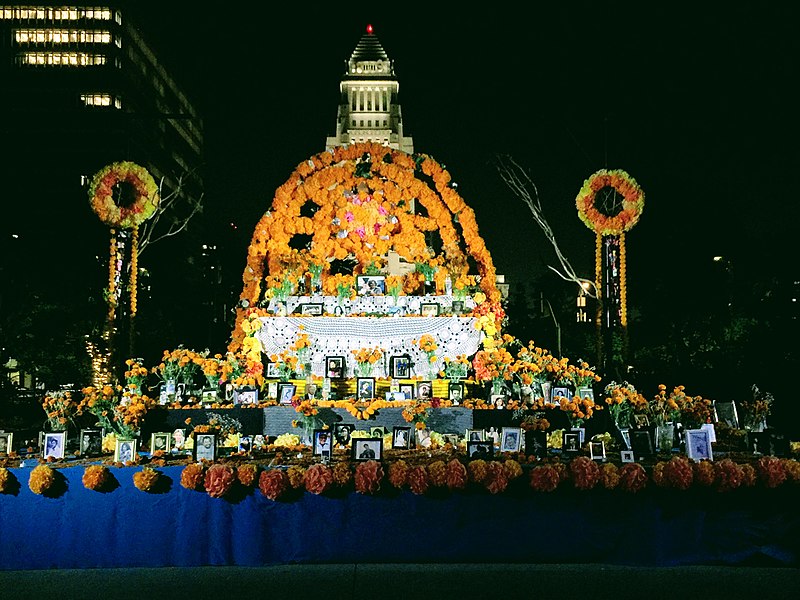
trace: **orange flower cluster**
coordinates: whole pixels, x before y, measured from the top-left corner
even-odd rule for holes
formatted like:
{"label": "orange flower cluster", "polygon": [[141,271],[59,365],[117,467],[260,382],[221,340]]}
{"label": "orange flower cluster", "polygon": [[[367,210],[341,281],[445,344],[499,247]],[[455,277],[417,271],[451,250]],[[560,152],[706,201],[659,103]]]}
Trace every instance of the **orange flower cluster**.
{"label": "orange flower cluster", "polygon": [[31,472],[29,479],[29,487],[33,493],[40,495],[45,494],[55,484],[55,471],[50,467],[46,465],[37,465]]}
{"label": "orange flower cluster", "polygon": [[109,469],[103,465],[92,465],[87,466],[82,477],[82,483],[87,489],[95,491],[100,491],[110,484],[113,478]]}
{"label": "orange flower cluster", "polygon": [[5,467],[0,467],[0,493],[4,494],[11,493],[18,487],[18,482],[14,474]]}
{"label": "orange flower cluster", "polygon": [[478,351],[473,359],[473,365],[475,372],[475,378],[479,381],[487,381],[497,379],[511,379],[513,368],[514,360],[511,354],[506,348],[501,347],[491,348],[491,349]]}
{"label": "orange flower cluster", "polygon": [[[576,205],[581,219],[588,228],[603,236],[619,235],[631,229],[638,221],[642,213],[644,205],[644,193],[637,183],[629,174],[622,170],[611,170],[601,169],[585,180],[576,200]],[[613,188],[622,198],[622,202],[619,212],[610,216],[596,207],[597,193],[607,187]]]}
{"label": "orange flower cluster", "polygon": [[376,346],[373,348],[361,348],[357,350],[351,350],[351,352],[358,363],[362,365],[374,365],[380,361],[383,357],[383,351],[380,347]]}
{"label": "orange flower cluster", "polygon": [[71,392],[67,391],[47,392],[42,401],[42,407],[47,416],[48,423],[52,430],[57,431],[61,431],[66,430],[69,424],[74,421],[74,417],[80,414],[80,403],[73,398]]}
{"label": "orange flower cluster", "polygon": [[152,492],[158,485],[160,481],[161,473],[158,471],[150,467],[143,467],[142,470],[134,474],[133,479],[135,487],[141,491],[146,492]]}
{"label": "orange flower cluster", "polygon": [[316,416],[319,412],[317,408],[314,404],[312,400],[306,399],[299,403],[295,408],[296,411],[306,417]]}

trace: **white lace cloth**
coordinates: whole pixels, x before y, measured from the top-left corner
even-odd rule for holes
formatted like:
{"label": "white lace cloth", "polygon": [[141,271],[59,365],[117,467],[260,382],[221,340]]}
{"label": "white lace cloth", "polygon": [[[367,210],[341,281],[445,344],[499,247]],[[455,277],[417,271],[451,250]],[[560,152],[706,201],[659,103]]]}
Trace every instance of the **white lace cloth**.
{"label": "white lace cloth", "polygon": [[[322,305],[323,312],[330,314],[368,313],[405,314],[419,314],[423,304],[438,304],[440,312],[451,312],[453,301],[462,301],[463,310],[468,311],[475,307],[475,303],[471,296],[467,296],[461,299],[445,295],[411,296],[400,295],[396,300],[390,295],[378,296],[357,296],[352,299],[346,299],[340,304],[336,296],[311,295],[313,296],[289,296],[285,303],[286,313],[301,312],[302,304]],[[279,309],[277,301],[273,300],[269,303],[268,310],[277,314]]]}
{"label": "white lace cloth", "polygon": [[[475,328],[476,318],[470,317],[262,317],[263,326],[257,335],[267,356],[276,355],[292,345],[301,331],[309,336],[311,344],[310,358],[313,374],[322,377],[325,373],[325,358],[329,356],[343,356],[347,366],[346,376],[353,376],[356,363],[352,351],[377,346],[383,350],[383,360],[376,364],[372,377],[385,377],[389,375],[389,361],[392,356],[409,355],[414,365],[412,374],[427,378],[432,370],[436,371],[442,369],[444,356],[454,359],[460,355],[472,356],[479,348],[483,333]],[[412,341],[424,334],[431,334],[438,344],[436,352],[437,362],[430,364],[426,355]]]}

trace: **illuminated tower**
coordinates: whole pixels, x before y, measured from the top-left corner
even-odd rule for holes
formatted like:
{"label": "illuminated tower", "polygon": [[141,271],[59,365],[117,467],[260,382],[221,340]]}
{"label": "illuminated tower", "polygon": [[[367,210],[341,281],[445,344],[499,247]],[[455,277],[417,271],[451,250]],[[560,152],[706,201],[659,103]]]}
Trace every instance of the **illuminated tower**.
{"label": "illuminated tower", "polygon": [[347,63],[347,70],[340,84],[341,99],[337,113],[336,134],[326,140],[326,149],[361,142],[375,142],[413,155],[413,139],[409,136],[404,136],[401,109],[398,99],[399,84],[395,76],[393,65],[373,31],[372,25],[368,26]]}

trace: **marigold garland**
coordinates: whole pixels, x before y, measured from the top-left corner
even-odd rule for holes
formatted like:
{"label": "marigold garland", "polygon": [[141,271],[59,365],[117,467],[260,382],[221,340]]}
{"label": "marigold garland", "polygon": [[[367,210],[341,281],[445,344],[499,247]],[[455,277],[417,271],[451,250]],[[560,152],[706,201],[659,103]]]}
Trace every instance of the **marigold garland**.
{"label": "marigold garland", "polygon": [[32,492],[39,495],[46,493],[52,487],[55,482],[55,471],[50,467],[46,465],[37,465],[31,472],[28,485]]}
{"label": "marigold garland", "polygon": [[136,488],[144,492],[151,492],[157,487],[160,481],[161,475],[160,471],[158,471],[150,467],[143,467],[142,470],[134,474],[133,481]]}
{"label": "marigold garland", "polygon": [[647,486],[648,480],[646,470],[638,463],[626,463],[619,469],[619,478],[620,480],[619,487],[625,491],[631,493],[636,493],[642,490]]}
{"label": "marigold garland", "polygon": [[349,485],[353,478],[353,473],[349,464],[345,462],[339,462],[334,465],[333,470],[333,476],[334,482],[337,486],[342,487]]}
{"label": "marigold garland", "polygon": [[486,473],[483,479],[483,483],[488,491],[494,495],[505,491],[509,482],[508,472],[502,463],[493,461],[486,464]]}
{"label": "marigold garland", "polygon": [[756,468],[758,473],[758,477],[767,488],[775,488],[782,484],[786,479],[786,472],[783,465],[783,461],[776,457],[772,456],[763,456],[758,460]]}
{"label": "marigold garland", "polygon": [[[158,187],[154,179],[146,169],[132,162],[124,161],[110,164],[99,170],[94,176],[90,184],[89,193],[91,207],[103,223],[111,227],[126,229],[137,227],[153,216],[157,210],[160,200]],[[120,207],[113,201],[113,190],[116,185],[123,182],[129,183],[135,189],[135,197],[130,206]]]}
{"label": "marigold garland", "polygon": [[305,483],[305,474],[306,470],[304,467],[297,465],[291,465],[287,470],[287,475],[289,479],[290,486],[294,489],[300,489],[304,487]]}
{"label": "marigold garland", "polygon": [[112,481],[112,476],[110,470],[105,465],[92,465],[87,466],[82,477],[82,482],[85,488],[95,491],[100,491],[106,488]]}
{"label": "marigold garland", "polygon": [[587,490],[591,489],[597,484],[600,479],[600,469],[596,462],[588,457],[584,456],[579,456],[572,460],[569,467],[571,473],[575,488],[581,490]]}
{"label": "marigold garland", "polygon": [[427,465],[427,471],[431,485],[435,487],[444,487],[446,484],[447,467],[443,460],[436,460]]}
{"label": "marigold garland", "polygon": [[468,473],[466,468],[462,462],[454,458],[447,463],[446,470],[446,484],[449,490],[461,490],[465,488],[468,480]]}
{"label": "marigold garland", "polygon": [[[611,170],[601,169],[585,180],[576,198],[576,204],[580,218],[589,229],[603,236],[618,235],[630,230],[638,222],[644,207],[644,193],[635,180],[627,173],[620,169]],[[607,187],[612,187],[622,198],[622,205],[620,211],[615,215],[605,215],[596,207],[597,193]]]}

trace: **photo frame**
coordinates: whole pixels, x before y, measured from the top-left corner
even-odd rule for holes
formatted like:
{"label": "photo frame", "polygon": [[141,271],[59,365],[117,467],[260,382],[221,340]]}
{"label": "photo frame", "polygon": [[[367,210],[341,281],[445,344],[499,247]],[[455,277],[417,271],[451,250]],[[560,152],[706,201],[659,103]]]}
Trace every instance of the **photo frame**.
{"label": "photo frame", "polygon": [[592,388],[588,387],[581,387],[576,390],[575,395],[582,399],[587,398],[594,401],[594,392]]}
{"label": "photo frame", "polygon": [[277,397],[279,404],[284,405],[291,405],[294,397],[296,393],[297,386],[295,384],[287,383],[279,383],[277,390],[278,397]]}
{"label": "photo frame", "polygon": [[241,453],[248,454],[252,451],[253,439],[251,435],[243,435],[239,437],[239,442],[237,450]]}
{"label": "photo frame", "polygon": [[45,432],[43,441],[44,443],[42,454],[42,458],[52,457],[56,459],[64,458],[65,454],[66,432]]}
{"label": "photo frame", "polygon": [[465,309],[465,305],[464,301],[458,300],[454,300],[451,304],[451,312],[454,314],[459,314],[463,313]]}
{"label": "photo frame", "polygon": [[517,452],[521,449],[522,433],[522,429],[518,427],[503,427],[501,430],[501,439],[500,446],[501,452]]}
{"label": "photo frame", "polygon": [[634,430],[630,432],[631,444],[631,449],[637,459],[648,456],[652,456],[654,453],[654,449],[653,440],[649,431],[645,429],[640,430]]}
{"label": "photo frame", "polygon": [[81,456],[92,457],[102,455],[102,445],[103,433],[101,429],[91,428],[87,428],[85,429],[81,429],[79,436],[79,451]]}
{"label": "photo frame", "polygon": [[201,404],[207,406],[212,404],[218,401],[218,394],[217,390],[213,389],[203,389],[201,393]]}
{"label": "photo frame", "polygon": [[393,427],[392,442],[392,449],[409,449],[411,446],[411,427],[400,427],[396,426]]}
{"label": "photo frame", "polygon": [[385,276],[381,275],[358,275],[356,278],[356,284],[357,294],[360,296],[382,296],[386,294],[386,285]]}
{"label": "photo frame", "polygon": [[137,453],[137,439],[120,439],[118,438],[115,443],[114,460],[115,463],[122,463],[124,464],[133,461]]}
{"label": "photo frame", "polygon": [[345,356],[325,356],[325,377],[332,380],[337,380],[345,378],[346,368]]}
{"label": "photo frame", "polygon": [[562,439],[562,451],[566,453],[578,453],[581,447],[580,442],[580,433],[575,431],[564,431]]}
{"label": "photo frame", "polygon": [[169,432],[155,432],[151,434],[150,445],[150,455],[153,456],[156,452],[160,451],[164,453],[169,453],[171,450],[172,434]]}
{"label": "photo frame", "polygon": [[648,428],[650,424],[649,419],[647,415],[637,413],[633,415],[633,419],[634,425],[636,429],[643,429]]}
{"label": "photo frame", "polygon": [[403,355],[390,356],[389,371],[389,375],[395,379],[405,379],[410,377],[412,364],[410,355],[405,354]]}
{"label": "photo frame", "polygon": [[424,317],[434,317],[439,316],[440,310],[440,305],[437,303],[420,303],[420,315]]}
{"label": "photo frame", "polygon": [[467,429],[465,434],[465,438],[467,442],[474,441],[486,441],[486,433],[484,429]]}
{"label": "photo frame", "polygon": [[547,432],[540,430],[529,430],[525,432],[525,451],[528,456],[534,456],[542,459],[547,457]]}
{"label": "photo frame", "polygon": [[335,423],[333,427],[333,434],[336,444],[342,446],[346,447],[350,444],[352,433],[354,430],[354,424]]}
{"label": "photo frame", "polygon": [[[768,455],[772,454],[772,450],[770,440],[770,432],[755,432],[749,431],[747,434],[747,442],[748,450],[756,455]],[[687,449],[688,447],[688,440],[687,442]]]}
{"label": "photo frame", "polygon": [[504,410],[507,397],[505,394],[494,394],[490,395],[490,404],[493,405],[495,409],[500,410]]}
{"label": "photo frame", "polygon": [[324,312],[324,305],[321,303],[304,303],[300,305],[300,314],[310,316],[322,316]]}
{"label": "photo frame", "polygon": [[448,385],[448,399],[455,405],[459,405],[463,401],[464,397],[464,387],[465,387],[463,382],[450,382]]}
{"label": "photo frame", "polygon": [[0,434],[0,455],[6,455],[12,452],[13,446],[13,432],[4,432]]}
{"label": "photo frame", "polygon": [[427,399],[431,399],[433,396],[433,390],[432,381],[428,380],[422,380],[416,382],[415,391],[415,397],[422,400]]}
{"label": "photo frame", "polygon": [[722,423],[733,429],[739,429],[739,423],[738,412],[734,401],[715,401],[713,406],[715,422]]}
{"label": "photo frame", "polygon": [[352,459],[356,461],[382,460],[383,440],[380,438],[353,438],[352,449]]}
{"label": "photo frame", "polygon": [[186,429],[175,429],[171,435],[171,445],[173,449],[179,450],[183,450],[185,445],[186,433]]}
{"label": "photo frame", "polygon": [[415,398],[415,384],[400,384],[399,388],[401,393],[403,394],[405,398],[410,400]]}
{"label": "photo frame", "polygon": [[564,386],[553,386],[552,391],[551,397],[554,402],[556,397],[562,397],[567,399],[571,399],[573,395],[572,394],[568,387]]}
{"label": "photo frame", "polygon": [[457,434],[445,433],[447,434],[442,434],[443,439],[445,443],[449,443],[453,448],[457,448],[459,444],[459,435]]}
{"label": "photo frame", "polygon": [[217,449],[217,436],[214,434],[201,433],[195,435],[194,452],[194,457],[195,461],[206,460],[212,461],[216,459]]}
{"label": "photo frame", "polygon": [[493,446],[490,442],[484,441],[467,441],[467,457],[471,460],[481,459],[486,460],[491,459],[493,455]]}
{"label": "photo frame", "polygon": [[622,463],[631,463],[635,462],[634,452],[631,450],[621,450],[620,453],[620,459]]}
{"label": "photo frame", "polygon": [[265,371],[264,377],[268,379],[275,379],[279,378],[278,367],[277,362],[267,361]]}
{"label": "photo frame", "polygon": [[375,398],[376,380],[374,377],[358,377],[356,381],[356,396],[357,400],[371,400]]}
{"label": "photo frame", "polygon": [[632,450],[630,435],[630,428],[623,428],[619,430],[620,436],[627,450]]}
{"label": "photo frame", "polygon": [[278,395],[278,381],[272,381],[267,383],[267,398],[277,399]]}
{"label": "photo frame", "polygon": [[713,460],[712,448],[710,436],[708,430],[702,429],[691,429],[685,431],[685,445],[688,458],[698,462],[702,460]]}
{"label": "photo frame", "polygon": [[330,430],[320,429],[315,429],[313,432],[313,454],[317,456],[325,456],[330,457],[332,453],[332,436]]}
{"label": "photo frame", "polygon": [[370,438],[383,438],[387,432],[383,426],[374,426],[370,428]]}
{"label": "photo frame", "polygon": [[239,389],[236,393],[236,404],[258,404],[258,389],[252,386],[246,386]]}
{"label": "photo frame", "polygon": [[605,461],[606,459],[605,443],[602,441],[590,441],[590,457],[592,460]]}

